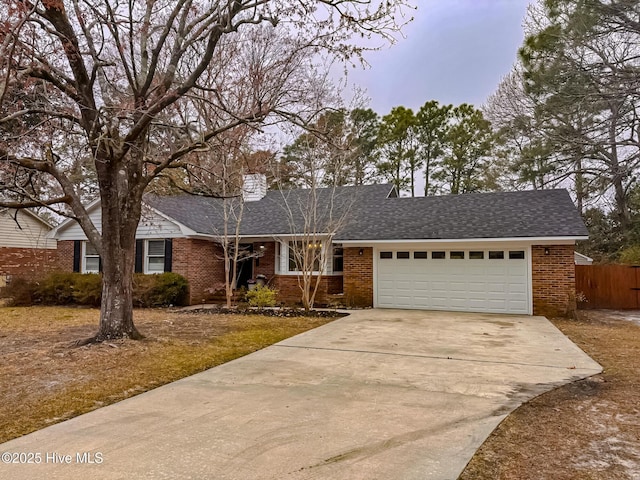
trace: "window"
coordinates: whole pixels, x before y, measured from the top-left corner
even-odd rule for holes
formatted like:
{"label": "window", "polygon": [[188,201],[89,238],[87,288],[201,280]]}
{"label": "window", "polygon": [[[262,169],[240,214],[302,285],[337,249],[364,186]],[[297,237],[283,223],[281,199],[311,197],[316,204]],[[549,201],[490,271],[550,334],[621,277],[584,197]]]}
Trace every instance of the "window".
{"label": "window", "polygon": [[434,259],[445,259],[446,257],[446,252],[442,251],[435,251],[431,253],[431,258]]}
{"label": "window", "polygon": [[333,251],[333,261],[332,265],[333,267],[332,271],[335,273],[339,272],[343,272],[343,261],[344,255],[343,248],[338,246],[334,246]]}
{"label": "window", "polygon": [[98,273],[100,270],[100,259],[98,254],[95,249],[89,242],[85,241],[84,244],[83,269],[82,270],[83,273]]}
{"label": "window", "polygon": [[489,259],[504,259],[504,252],[502,251],[489,251]]}
{"label": "window", "polygon": [[482,251],[470,251],[469,254],[469,259],[484,259],[484,252]]}
{"label": "window", "polygon": [[380,259],[392,259],[393,257],[392,252],[380,252]]}
{"label": "window", "polygon": [[307,271],[312,262],[313,271],[320,271],[320,265],[322,254],[322,242],[312,243],[297,241],[295,242],[289,242],[289,263],[288,268],[289,272],[294,272],[303,271],[304,267],[307,266]]}
{"label": "window", "polygon": [[397,259],[409,259],[410,257],[410,255],[408,251],[398,251],[396,255]]}
{"label": "window", "polygon": [[165,240],[147,240],[146,248],[145,269],[145,273],[164,273],[165,257]]}
{"label": "window", "polygon": [[414,253],[414,259],[427,259],[428,257],[427,252],[425,251],[417,251],[415,252]]}
{"label": "window", "polygon": [[450,254],[450,259],[464,259],[465,257],[465,252],[463,251],[451,251]]}
{"label": "window", "polygon": [[525,252],[523,251],[509,251],[509,259],[524,259],[525,257]]}
{"label": "window", "polygon": [[281,246],[280,242],[276,242],[275,245],[275,273],[280,273],[282,269],[281,262]]}

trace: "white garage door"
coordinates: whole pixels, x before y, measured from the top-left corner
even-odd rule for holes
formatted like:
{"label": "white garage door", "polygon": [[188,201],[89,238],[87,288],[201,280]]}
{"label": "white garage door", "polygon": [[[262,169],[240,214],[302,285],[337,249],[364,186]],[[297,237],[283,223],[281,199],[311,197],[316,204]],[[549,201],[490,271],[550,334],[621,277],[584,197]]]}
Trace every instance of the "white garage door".
{"label": "white garage door", "polygon": [[500,313],[529,314],[528,251],[524,249],[424,250],[382,250],[377,252],[377,306],[383,308],[396,308],[442,310]]}

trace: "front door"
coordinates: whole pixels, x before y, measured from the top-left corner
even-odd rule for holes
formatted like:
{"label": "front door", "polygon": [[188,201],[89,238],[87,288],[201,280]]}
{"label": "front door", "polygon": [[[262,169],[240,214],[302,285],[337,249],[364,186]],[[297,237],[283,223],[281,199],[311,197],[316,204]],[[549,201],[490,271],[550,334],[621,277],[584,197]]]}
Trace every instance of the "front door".
{"label": "front door", "polygon": [[241,244],[240,247],[239,258],[237,268],[237,277],[236,288],[248,287],[248,281],[253,278],[253,244]]}

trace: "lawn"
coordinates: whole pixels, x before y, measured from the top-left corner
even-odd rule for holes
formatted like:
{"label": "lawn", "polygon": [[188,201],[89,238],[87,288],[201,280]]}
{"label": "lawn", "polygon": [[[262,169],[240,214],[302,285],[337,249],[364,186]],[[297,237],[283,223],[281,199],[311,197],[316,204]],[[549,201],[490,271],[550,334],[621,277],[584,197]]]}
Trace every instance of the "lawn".
{"label": "lawn", "polygon": [[602,374],[553,390],[525,404],[508,416],[487,440],[466,468],[459,480],[493,479],[498,480],[549,480],[640,479],[640,326],[619,313],[602,311],[580,311],[577,320],[553,319],[553,323],[587,353],[605,368]]}
{"label": "lawn", "polygon": [[260,349],[289,337],[329,322],[332,318],[298,317],[267,317],[259,315],[232,315],[177,312],[164,309],[136,310],[135,315],[136,326],[146,338],[140,341],[121,340],[80,347],[73,346],[74,342],[91,336],[97,329],[99,311],[95,309],[52,307],[0,307],[0,443],[218,365]]}

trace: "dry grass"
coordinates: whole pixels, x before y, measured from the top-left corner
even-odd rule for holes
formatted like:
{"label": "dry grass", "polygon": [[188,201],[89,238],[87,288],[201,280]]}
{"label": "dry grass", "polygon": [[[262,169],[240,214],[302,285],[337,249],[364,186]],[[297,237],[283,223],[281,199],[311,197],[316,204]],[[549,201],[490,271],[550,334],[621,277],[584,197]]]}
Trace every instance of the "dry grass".
{"label": "dry grass", "polygon": [[493,479],[510,480],[638,479],[640,474],[640,326],[604,311],[582,311],[578,320],[553,320],[554,324],[586,352],[604,367],[604,372],[600,375],[562,387],[541,396],[522,406],[508,417],[490,436],[466,468],[459,480]]}
{"label": "dry grass", "polygon": [[303,317],[284,318],[253,315],[223,315],[178,313],[165,310],[140,310],[135,312],[136,326],[147,338],[141,341],[123,340],[75,348],[72,343],[96,333],[99,311],[94,309],[43,307],[20,308],[0,307],[0,438],[2,442],[112,403],[242,356],[327,322],[332,319]]}

